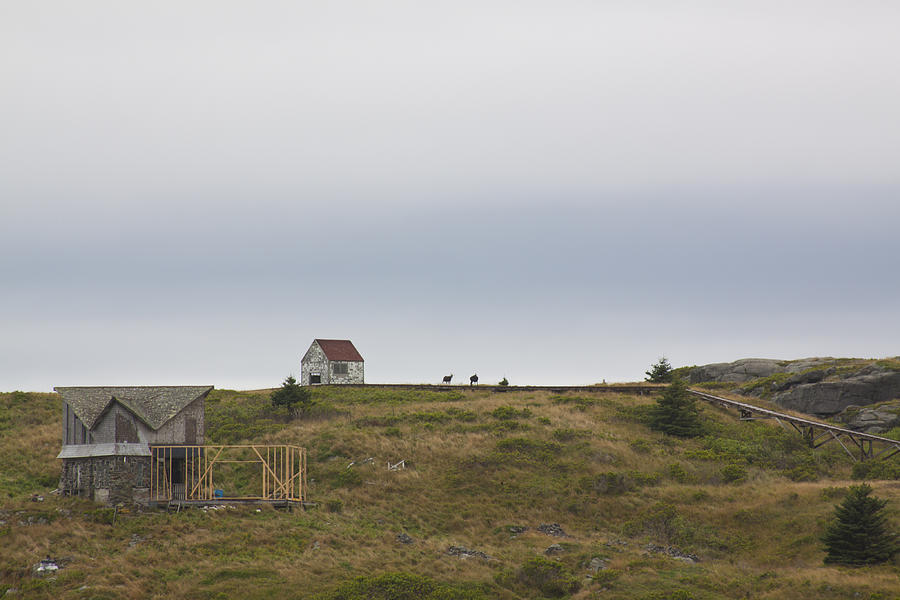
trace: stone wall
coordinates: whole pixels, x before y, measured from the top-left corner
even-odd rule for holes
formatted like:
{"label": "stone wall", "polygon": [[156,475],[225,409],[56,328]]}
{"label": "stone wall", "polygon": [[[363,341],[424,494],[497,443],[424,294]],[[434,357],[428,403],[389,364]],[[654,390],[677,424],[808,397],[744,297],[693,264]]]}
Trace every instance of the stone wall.
{"label": "stone wall", "polygon": [[143,456],[106,456],[71,459],[64,459],[59,488],[63,495],[75,495],[110,504],[124,503],[129,504],[146,497],[150,482],[150,458]]}
{"label": "stone wall", "polygon": [[356,361],[341,361],[341,363],[347,365],[348,372],[345,374],[335,373],[335,365],[339,363],[335,360],[331,365],[330,383],[335,384],[359,384],[364,383],[364,363]]}
{"label": "stone wall", "polygon": [[330,383],[330,371],[328,361],[323,351],[317,343],[313,343],[308,351],[302,360],[301,367],[301,385],[311,385],[310,380],[311,374],[318,373],[322,376],[320,383],[325,384]]}

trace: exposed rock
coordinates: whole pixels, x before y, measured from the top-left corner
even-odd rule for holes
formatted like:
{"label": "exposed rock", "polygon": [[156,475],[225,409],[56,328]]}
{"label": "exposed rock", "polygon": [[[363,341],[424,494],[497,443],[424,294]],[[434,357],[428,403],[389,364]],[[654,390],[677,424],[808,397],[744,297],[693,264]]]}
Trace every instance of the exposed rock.
{"label": "exposed rock", "polygon": [[709,382],[707,381],[741,383],[764,377],[768,377],[779,372],[784,372],[786,368],[784,362],[771,359],[748,358],[729,363],[717,363],[695,367],[690,372],[689,377],[690,383]]}
{"label": "exposed rock", "polygon": [[[820,416],[833,416],[851,405],[865,406],[900,398],[900,371],[889,368],[889,364],[865,361],[861,359],[852,360],[818,357],[789,361],[780,361],[769,359],[744,359],[729,363],[719,363],[695,367],[690,370],[688,376],[691,383],[710,382],[734,383],[737,389],[742,384],[751,383],[741,392],[767,397],[771,393],[771,400],[783,407]],[[755,385],[751,382],[769,377],[778,373],[793,374],[769,386]]]}
{"label": "exposed rock", "polygon": [[881,404],[874,407],[862,407],[854,405],[849,406],[838,416],[839,420],[846,424],[848,428],[866,433],[878,434],[887,432],[894,427],[900,426],[900,400]]}
{"label": "exposed rock", "polygon": [[491,560],[491,557],[485,553],[480,551],[468,549],[464,547],[450,546],[446,552],[451,555],[456,556],[462,559],[467,559],[473,557],[480,558],[484,560]]}
{"label": "exposed rock", "polygon": [[404,532],[397,535],[396,538],[399,543],[406,544],[413,544],[413,538]]}
{"label": "exposed rock", "polygon": [[588,568],[595,573],[599,571],[607,568],[607,561],[599,557],[591,558]]}
{"label": "exposed rock", "polygon": [[699,562],[699,558],[693,554],[686,553],[673,546],[661,546],[653,544],[649,544],[644,548],[651,553],[664,554],[671,557],[685,562],[694,563]]}
{"label": "exposed rock", "polygon": [[563,553],[565,551],[562,545],[558,544],[553,544],[546,549],[545,548],[544,554],[549,555],[554,555]]}
{"label": "exposed rock", "polygon": [[512,526],[508,526],[508,530],[513,538],[517,536],[520,535],[528,530],[528,527],[524,526],[510,525]]}
{"label": "exposed rock", "polygon": [[784,368],[784,372],[793,373],[798,373],[833,363],[837,360],[833,357],[811,357],[792,361]]}
{"label": "exposed rock", "polygon": [[805,384],[818,383],[835,372],[834,368],[829,369],[806,371],[795,375],[774,388],[778,391],[783,391],[800,384]]}
{"label": "exposed rock", "polygon": [[59,564],[48,556],[46,559],[41,560],[38,564],[33,567],[33,572],[35,576],[42,577],[47,575],[54,574],[62,567]]}
{"label": "exposed rock", "polygon": [[772,399],[778,404],[787,408],[818,415],[834,415],[853,405],[864,406],[888,401],[900,397],[900,371],[894,371],[871,365],[838,381],[823,381],[797,385],[787,390],[775,394]]}
{"label": "exposed rock", "polygon": [[556,537],[570,537],[564,531],[558,523],[554,523],[550,524],[541,524],[536,529],[542,533]]}

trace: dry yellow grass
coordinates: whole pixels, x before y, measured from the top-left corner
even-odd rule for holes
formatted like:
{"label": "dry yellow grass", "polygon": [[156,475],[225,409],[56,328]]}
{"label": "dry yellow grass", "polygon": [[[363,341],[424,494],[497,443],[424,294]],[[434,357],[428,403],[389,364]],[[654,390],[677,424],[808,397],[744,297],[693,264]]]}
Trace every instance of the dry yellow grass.
{"label": "dry yellow grass", "polygon": [[[820,469],[818,482],[793,482],[778,465],[745,464],[746,478],[729,484],[721,479],[721,459],[710,459],[704,440],[673,440],[646,428],[635,415],[653,399],[610,392],[574,394],[585,401],[562,401],[547,391],[493,393],[482,389],[446,397],[409,395],[370,403],[359,389],[356,396],[320,389],[320,417],[274,425],[253,442],[299,444],[309,448],[311,499],[319,503],[318,509],[288,513],[267,508],[125,514],[111,527],[91,502],[47,496],[44,503],[28,502],[29,490],[8,488],[0,505],[0,590],[11,585],[32,598],[119,598],[310,597],[354,576],[400,571],[423,574],[442,581],[480,582],[490,586],[492,598],[537,598],[536,590],[505,583],[504,577],[557,541],[566,551],[557,558],[583,581],[573,598],[661,598],[681,591],[694,598],[830,598],[896,596],[900,585],[897,565],[856,569],[824,566],[818,536],[848,480],[850,464],[838,454],[824,454],[834,465]],[[22,459],[5,463],[28,471],[15,481],[38,481],[32,471],[58,473],[55,399],[47,396],[43,422],[6,430],[0,444],[17,450]],[[703,416],[721,435],[749,445],[767,425],[740,423],[716,408],[703,406]],[[238,417],[253,425],[252,405],[262,411],[266,393],[220,393],[234,405],[212,402],[208,412],[247,409]],[[54,582],[32,578],[29,568],[48,553],[66,564]],[[677,516],[668,535],[640,525],[659,506],[671,506]],[[648,544],[673,544],[700,557],[696,565],[646,551]],[[890,499],[895,523],[900,502],[900,483],[873,482],[877,496]],[[589,559],[602,556],[613,571],[602,582],[585,579]],[[607,474],[621,475],[627,486],[607,494],[590,486]],[[446,553],[451,544],[483,551],[494,560],[460,559]],[[570,537],[556,539],[535,530],[540,523],[560,523]],[[389,472],[385,463],[407,459],[408,470]],[[503,419],[492,414],[508,405],[518,417]],[[403,531],[414,537],[411,545],[400,544],[395,537]],[[513,537],[507,526],[528,526],[526,533]],[[374,464],[346,465],[372,456]],[[680,467],[684,475],[673,476],[673,465]]]}

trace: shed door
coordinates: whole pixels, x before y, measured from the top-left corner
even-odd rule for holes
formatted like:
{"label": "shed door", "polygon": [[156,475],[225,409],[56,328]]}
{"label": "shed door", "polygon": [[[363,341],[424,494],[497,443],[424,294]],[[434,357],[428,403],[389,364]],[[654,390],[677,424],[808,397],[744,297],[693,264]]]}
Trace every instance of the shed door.
{"label": "shed door", "polygon": [[319,373],[311,373],[310,376],[310,384],[321,384],[321,374]]}

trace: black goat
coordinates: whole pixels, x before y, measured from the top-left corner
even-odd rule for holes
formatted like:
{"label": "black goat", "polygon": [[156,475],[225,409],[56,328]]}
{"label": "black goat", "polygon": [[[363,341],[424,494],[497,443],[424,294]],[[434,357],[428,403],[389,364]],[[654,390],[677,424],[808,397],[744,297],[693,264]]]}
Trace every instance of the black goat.
{"label": "black goat", "polygon": [[453,375],[454,374],[449,374],[451,375],[444,376],[443,379],[442,383],[448,384],[451,382]]}
{"label": "black goat", "polygon": [[470,385],[474,385],[477,384],[479,379],[477,374],[473,374],[470,378]]}

